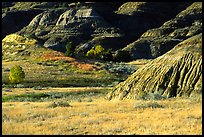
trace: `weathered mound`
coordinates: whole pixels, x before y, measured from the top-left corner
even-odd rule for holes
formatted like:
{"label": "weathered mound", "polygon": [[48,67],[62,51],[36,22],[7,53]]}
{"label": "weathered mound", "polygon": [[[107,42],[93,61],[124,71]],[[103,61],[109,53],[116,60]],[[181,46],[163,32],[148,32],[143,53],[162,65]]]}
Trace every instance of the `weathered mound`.
{"label": "weathered mound", "polygon": [[[96,43],[109,48],[116,49],[116,50],[124,47],[131,42],[138,38],[142,33],[151,28],[158,27],[170,18],[175,16],[179,12],[186,8],[190,3],[172,3],[132,2],[127,3],[119,2],[80,2],[76,3],[66,2],[24,2],[8,3],[4,2],[2,4],[4,8],[2,10],[4,15],[16,12],[28,11],[29,16],[25,15],[19,16],[13,16],[10,18],[6,16],[3,18],[3,28],[5,28],[3,31],[3,37],[8,34],[13,33],[19,30],[18,34],[23,35],[28,35],[35,38],[39,39],[43,42],[45,47],[48,47],[60,51],[65,51],[65,46],[67,42],[71,41],[79,46],[77,50],[83,49],[88,50],[86,45],[88,44],[92,46]],[[34,11],[40,13],[36,16],[30,14]],[[18,22],[12,21],[17,17],[18,17]],[[11,26],[16,26],[11,29],[7,29]],[[168,9],[175,9],[172,11]],[[28,25],[29,21],[31,23]],[[97,41],[95,40],[97,37]],[[30,17],[29,19],[26,18]],[[32,17],[33,19],[31,22]]]}
{"label": "weathered mound", "polygon": [[134,59],[145,58],[155,58],[167,52],[180,42],[190,37],[200,33],[202,30],[202,3],[195,3],[191,6],[192,2],[118,2],[49,2],[2,2],[2,40],[7,34],[15,33],[37,39],[43,46],[62,52],[66,51],[65,45],[71,40],[76,47],[76,52],[77,56],[84,55],[84,53],[98,43],[107,49],[111,49],[116,52],[121,49],[130,51]]}
{"label": "weathered mound", "polygon": [[9,34],[11,35],[7,35],[2,41],[2,58],[5,59],[17,59],[22,57],[23,58],[24,56],[29,57],[31,56],[32,51],[37,51],[38,46],[38,41],[34,39],[30,38],[29,38],[15,34]]}
{"label": "weathered mound", "polygon": [[[181,12],[174,18],[164,23],[161,27],[157,28],[151,29],[142,34],[140,38],[123,49],[129,51],[132,55],[132,60],[136,59],[145,58],[149,59],[150,58],[155,58],[162,55],[171,49],[177,44],[186,39],[192,36],[194,36],[202,32],[202,3],[200,2],[195,2],[187,8]],[[171,11],[173,10],[168,10]]]}
{"label": "weathered mound", "polygon": [[95,9],[93,7],[80,4],[80,5],[75,4],[75,6],[72,5],[65,10],[66,9],[61,9],[47,10],[40,14],[35,17],[30,23],[30,24],[20,31],[18,33],[22,35],[30,35],[39,38],[44,41],[44,46],[47,47],[51,48],[55,50],[64,52],[66,50],[65,47],[66,43],[72,41],[76,45],[80,44],[81,42],[85,42],[95,37],[101,36],[106,34],[114,36],[115,32],[117,34],[118,29],[112,27],[109,23],[105,21],[103,17],[99,15]]}
{"label": "weathered mound", "polygon": [[136,39],[143,33],[147,30],[153,28],[161,26],[163,23],[176,15],[187,7],[191,3],[187,3],[175,2],[173,3],[171,2],[128,2],[120,6],[118,10],[116,12],[117,16],[116,16],[114,24],[118,27],[125,32],[126,37],[127,37],[129,42],[131,42]]}
{"label": "weathered mound", "polygon": [[25,44],[30,45],[35,44],[38,42],[36,40],[27,38],[16,34],[11,34],[7,36],[2,40],[2,43],[6,43],[19,44]]}
{"label": "weathered mound", "polygon": [[13,33],[14,33],[20,30],[24,27],[28,25],[33,18],[37,15],[42,12],[50,9],[59,8],[60,6],[60,9],[66,8],[68,6],[68,2],[2,2],[2,39],[7,35]]}
{"label": "weathered mound", "polygon": [[149,63],[139,69],[125,81],[118,84],[106,97],[108,100],[115,99],[121,99],[119,100],[128,99],[136,99],[139,94],[144,93],[157,93],[164,96],[169,97],[188,96],[192,96],[198,93],[202,93],[202,33],[185,40],[177,45],[171,50],[165,54],[155,59]]}
{"label": "weathered mound", "polygon": [[[157,3],[153,2],[126,2],[128,3],[121,4],[121,5],[118,9],[113,12],[109,12],[109,14],[105,14],[100,11],[99,10],[100,15],[103,15],[104,19],[108,22],[113,26],[120,29],[119,34],[119,35],[115,34],[115,33],[108,36],[104,33],[101,38],[101,36],[95,38],[95,37],[87,42],[81,44],[77,50],[77,53],[85,52],[96,44],[99,44],[106,48],[112,48],[114,51],[122,48],[139,37],[142,33],[151,28],[158,27],[164,23],[166,21],[177,14],[191,4],[191,3],[166,3],[161,2]],[[108,30],[115,30],[112,28]],[[95,9],[97,10],[99,6]],[[169,9],[174,9],[173,11]]]}
{"label": "weathered mound", "polygon": [[100,68],[93,64],[92,64],[69,57],[68,57],[63,53],[51,50],[52,49],[45,48],[38,45],[38,41],[32,38],[30,38],[16,34],[9,34],[11,35],[7,35],[2,41],[2,57],[3,59],[16,60],[24,58],[24,57],[28,59],[28,58],[32,59],[36,58],[39,60],[43,61],[52,60],[54,61],[59,60],[63,60],[77,67],[78,68],[85,70],[95,70]]}

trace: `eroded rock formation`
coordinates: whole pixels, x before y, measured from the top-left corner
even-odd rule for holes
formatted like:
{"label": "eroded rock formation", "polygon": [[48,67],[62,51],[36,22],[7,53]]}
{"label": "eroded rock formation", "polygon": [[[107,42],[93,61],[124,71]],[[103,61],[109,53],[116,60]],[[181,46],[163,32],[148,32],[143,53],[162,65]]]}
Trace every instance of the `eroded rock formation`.
{"label": "eroded rock formation", "polygon": [[[3,15],[2,19],[4,23],[2,24],[3,32],[3,39],[8,34],[16,32],[21,35],[26,35],[41,41],[44,46],[60,51],[65,52],[65,44],[71,41],[77,46],[76,53],[79,54],[84,53],[96,44],[100,44],[106,48],[111,48],[115,51],[123,48],[138,39],[146,30],[161,26],[166,21],[172,18],[189,6],[193,2],[175,2],[171,3],[161,2],[126,2],[128,3],[120,2],[79,2],[75,3],[67,2],[15,2],[9,3],[3,2]],[[28,12],[29,16],[22,14],[19,19],[19,14],[14,14],[18,16],[9,18],[9,13],[19,12],[23,11]],[[134,54],[140,57],[148,56],[152,56],[151,52],[148,52],[150,49],[140,48],[147,52],[148,55]],[[31,16],[31,13],[39,11],[36,14]],[[20,22],[13,21],[16,17]],[[27,17],[31,17],[28,20]],[[157,48],[155,52],[156,55]]]}
{"label": "eroded rock formation", "polygon": [[136,99],[140,93],[157,93],[164,96],[169,97],[188,96],[192,96],[198,93],[202,93],[202,33],[201,33],[186,40],[178,44],[171,50],[165,54],[155,59],[138,70],[125,81],[118,84],[106,97],[108,100],[115,99],[121,99],[119,100],[128,99]]}
{"label": "eroded rock formation", "polygon": [[177,44],[186,39],[190,37],[198,34],[202,32],[202,3],[200,2],[195,2],[187,8],[179,13],[175,18],[171,19],[163,24],[161,27],[148,30],[144,33],[143,33],[139,39],[123,48],[123,50],[127,50],[128,51],[132,54],[132,58],[133,60],[141,58],[147,58],[147,59],[151,58],[155,58],[162,55],[171,49]]}

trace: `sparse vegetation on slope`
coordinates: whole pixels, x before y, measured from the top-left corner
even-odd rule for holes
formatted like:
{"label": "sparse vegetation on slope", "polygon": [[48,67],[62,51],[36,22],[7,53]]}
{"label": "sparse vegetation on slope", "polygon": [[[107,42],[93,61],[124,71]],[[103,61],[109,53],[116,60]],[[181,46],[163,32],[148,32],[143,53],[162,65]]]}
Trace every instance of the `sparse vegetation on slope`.
{"label": "sparse vegetation on slope", "polygon": [[158,57],[164,54],[170,50],[174,47],[179,43],[187,39],[200,33],[202,33],[202,2],[195,2],[172,18],[164,23],[160,27],[151,29],[148,30],[141,35],[140,38],[123,48],[123,50],[129,51],[132,57],[132,59],[136,59],[147,58],[145,59],[153,58],[153,59]]}
{"label": "sparse vegetation on slope", "polygon": [[[6,70],[9,69],[15,65],[21,65],[24,69],[26,76],[24,83],[23,82],[24,87],[28,87],[43,86],[49,87],[80,86],[111,86],[112,83],[117,82],[124,80],[127,76],[127,74],[122,75],[112,74],[105,70],[100,65],[98,66],[93,63],[89,63],[88,61],[84,61],[76,59],[71,57],[67,57],[64,53],[59,52],[46,48],[40,46],[37,40],[25,36],[21,36],[16,34],[11,34],[2,40],[3,66]],[[9,74],[8,71],[3,71],[2,75],[3,79],[3,86],[8,86],[15,87],[15,85],[8,85],[8,78]]]}
{"label": "sparse vegetation on slope", "polygon": [[197,94],[202,94],[202,51],[201,53],[202,47],[202,33],[201,33],[186,40],[178,44],[175,48],[163,55],[152,61],[148,63],[144,66],[140,68],[132,75],[125,81],[119,84],[107,95],[107,99],[136,99],[140,93],[157,93],[164,96],[169,97],[189,96],[193,96]]}

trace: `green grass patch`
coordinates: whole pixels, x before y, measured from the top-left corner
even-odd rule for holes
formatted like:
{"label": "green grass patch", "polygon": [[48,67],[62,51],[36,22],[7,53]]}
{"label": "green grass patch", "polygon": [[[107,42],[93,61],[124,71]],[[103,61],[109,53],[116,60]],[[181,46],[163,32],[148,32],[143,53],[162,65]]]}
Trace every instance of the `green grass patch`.
{"label": "green grass patch", "polygon": [[[114,86],[118,83],[125,80],[129,75],[125,74],[121,74],[109,73],[108,71],[104,70],[98,70],[86,71],[75,67],[70,65],[70,64],[65,61],[61,60],[62,61],[56,61],[38,62],[34,62],[34,65],[32,64],[31,63],[32,67],[23,66],[26,76],[22,84],[23,84],[25,88],[30,88],[38,86],[45,87],[94,87],[98,86],[103,87],[109,86],[110,87]],[[4,70],[11,67],[9,66],[5,66],[5,68],[2,73],[2,81],[3,87],[15,87],[15,85],[10,84],[8,80],[8,78],[9,72],[8,72]],[[24,62],[30,64],[32,61],[25,62],[26,61],[21,61],[17,64],[23,64]]]}
{"label": "green grass patch", "polygon": [[2,102],[9,102],[7,101],[13,102],[17,101],[21,102],[28,101],[34,102],[37,101],[42,100],[50,96],[49,94],[43,93],[28,93],[30,94],[15,95],[6,96],[2,97]]}
{"label": "green grass patch", "polygon": [[80,99],[89,98],[97,98],[101,96],[106,96],[104,95],[108,93],[108,90],[100,89],[96,89],[98,90],[88,91],[82,91],[64,92],[56,92],[38,93],[29,93],[18,95],[11,95],[3,96],[2,98],[2,102],[28,102],[26,101],[35,102],[41,102],[52,101],[54,99],[63,99],[71,101],[76,101]]}

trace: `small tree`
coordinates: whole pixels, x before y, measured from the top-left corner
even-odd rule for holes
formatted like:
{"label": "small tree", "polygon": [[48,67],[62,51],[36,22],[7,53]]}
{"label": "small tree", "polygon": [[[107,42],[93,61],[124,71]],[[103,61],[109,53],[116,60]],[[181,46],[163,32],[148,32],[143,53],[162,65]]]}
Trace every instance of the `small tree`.
{"label": "small tree", "polygon": [[93,49],[89,49],[91,50],[87,51],[86,56],[89,58],[95,58],[96,57],[95,52],[95,50]]}
{"label": "small tree", "polygon": [[11,83],[17,83],[15,84],[20,83],[21,83],[25,77],[25,73],[22,68],[23,67],[21,67],[18,65],[15,66],[10,69],[9,80]]}
{"label": "small tree", "polygon": [[103,54],[105,53],[105,49],[100,45],[96,45],[86,53],[86,56],[90,58],[95,58],[102,59]]}
{"label": "small tree", "polygon": [[65,51],[66,56],[74,57],[75,46],[74,45],[72,42],[68,42],[65,47],[66,47],[66,53]]}
{"label": "small tree", "polygon": [[103,54],[105,50],[101,45],[96,45],[95,48],[95,55],[98,55],[99,56]]}

